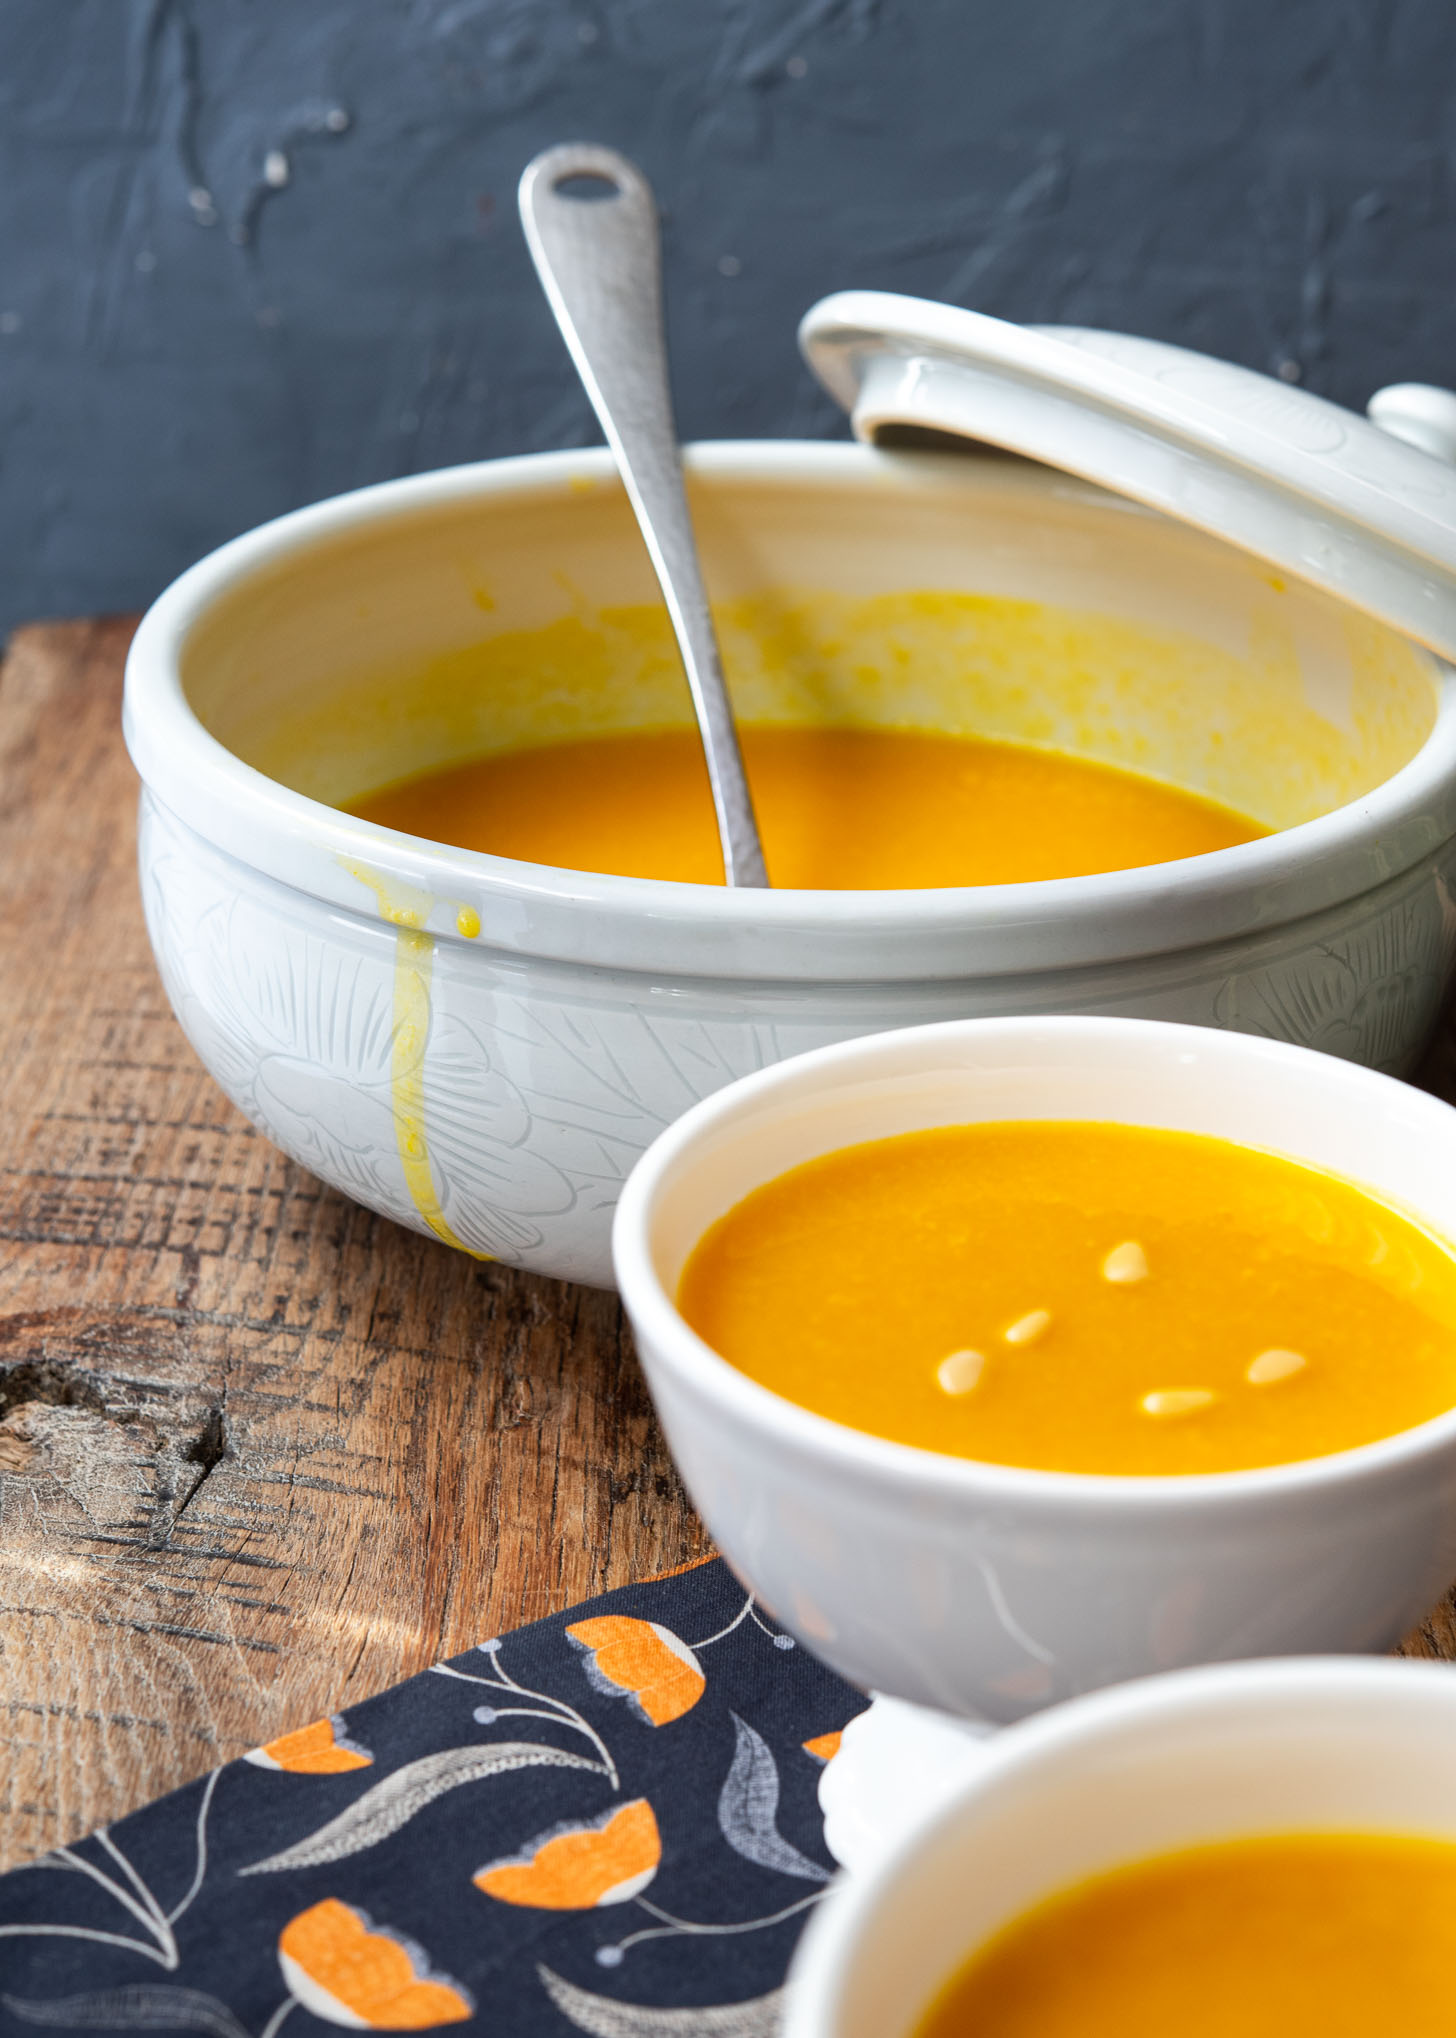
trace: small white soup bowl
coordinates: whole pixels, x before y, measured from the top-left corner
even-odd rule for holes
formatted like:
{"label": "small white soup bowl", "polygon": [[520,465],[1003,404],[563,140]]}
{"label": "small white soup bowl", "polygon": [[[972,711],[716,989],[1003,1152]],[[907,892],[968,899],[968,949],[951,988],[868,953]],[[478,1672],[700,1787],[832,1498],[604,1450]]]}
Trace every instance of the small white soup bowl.
{"label": "small white soup bowl", "polygon": [[1158,867],[1023,886],[892,892],[741,891],[573,872],[452,848],[353,818],[339,808],[400,777],[527,744],[692,722],[688,695],[640,537],[605,450],[492,462],[390,483],[297,512],[229,544],[182,576],[143,620],[128,662],[125,733],[144,785],[139,853],[147,921],[168,994],[189,1039],[230,1098],[288,1154],[364,1204],[449,1243],[549,1274],[608,1283],[610,1213],[632,1160],[682,1110],[735,1076],[824,1042],[930,1020],[1019,1011],[1116,1011],[1291,1037],[1376,1066],[1408,1068],[1434,1027],[1456,937],[1456,679],[1393,632],[1185,526],[1028,462],[778,442],[697,448],[687,460],[693,507],[736,707],[745,720],[947,730],[1043,744],[1152,775],[1225,803],[1277,832],[1228,850]]}
{"label": "small white soup bowl", "polygon": [[909,2038],[939,1992],[981,1943],[1018,1915],[1068,1885],[1166,1851],[1278,1833],[1358,1832],[1456,1840],[1456,1672],[1442,1664],[1314,1659],[1217,1666],[1154,1678],[1089,1697],[997,1736],[983,1765],[871,1869],[836,1888],[808,1928],[790,1970],[783,2038]]}
{"label": "small white soup bowl", "polygon": [[988,1120],[1087,1119],[1205,1133],[1282,1154],[1361,1183],[1445,1238],[1456,1239],[1456,1110],[1393,1079],[1281,1042],[1162,1023],[1097,1017],[966,1020],[821,1049],[742,1080],[696,1107],[654,1144],[626,1184],[614,1228],[616,1272],[656,1407],[687,1487],[728,1561],[783,1625],[854,1684],[949,1713],[1002,1722],[1106,1683],[1199,1662],[1266,1655],[1382,1650],[1400,1638],[1456,1576],[1456,1410],[1385,1439],[1336,1455],[1250,1471],[1175,1477],[1094,1476],[1004,1467],[891,1442],[816,1415],[754,1382],[712,1351],[685,1323],[674,1303],[682,1266],[705,1229],[758,1185],[826,1151],[915,1129]]}

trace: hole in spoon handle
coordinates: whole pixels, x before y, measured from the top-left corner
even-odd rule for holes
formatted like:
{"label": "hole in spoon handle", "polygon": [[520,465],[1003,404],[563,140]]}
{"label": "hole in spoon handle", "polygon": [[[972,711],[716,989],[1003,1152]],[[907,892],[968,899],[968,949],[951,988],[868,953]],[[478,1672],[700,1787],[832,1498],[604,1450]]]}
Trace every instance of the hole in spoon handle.
{"label": "hole in spoon handle", "polygon": [[557,176],[552,186],[552,197],[569,199],[574,202],[589,202],[613,200],[621,195],[621,188],[615,179],[604,172],[587,173],[579,171]]}
{"label": "hole in spoon handle", "polygon": [[[687,506],[668,386],[662,316],[658,222],[651,187],[634,165],[611,149],[581,142],[550,149],[529,164],[521,179],[519,201],[524,233],[542,285],[617,463],[658,577],[683,659],[706,757],[727,881],[732,886],[766,887],[768,879]],[[606,198],[594,200],[574,194],[583,179],[611,188]]]}

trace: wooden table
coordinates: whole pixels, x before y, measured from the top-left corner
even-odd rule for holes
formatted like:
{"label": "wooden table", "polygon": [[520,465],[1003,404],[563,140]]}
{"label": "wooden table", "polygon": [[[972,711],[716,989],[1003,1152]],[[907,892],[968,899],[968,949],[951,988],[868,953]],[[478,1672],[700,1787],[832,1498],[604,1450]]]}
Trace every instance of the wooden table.
{"label": "wooden table", "polygon": [[[319,1713],[341,1708],[497,1630],[700,1557],[708,1548],[658,1435],[615,1299],[472,1261],[363,1211],[280,1156],[225,1101],[181,1039],[150,961],[133,875],[135,783],[119,737],[120,676],[129,623],[35,626],[16,635],[0,673],[0,1040],[5,1159],[0,1189],[0,1866],[32,1857]],[[1456,1657],[1450,1601],[1406,1645],[1414,1653]],[[1429,1078],[1449,1096],[1455,1058],[1447,1035]]]}
{"label": "wooden table", "polygon": [[703,1555],[708,1547],[662,1445],[615,1298],[473,1261],[362,1210],[282,1157],[226,1101],[189,1050],[168,1010],[143,931],[134,867],[135,779],[119,738],[120,676],[131,625],[114,621],[24,629],[0,669],[0,1041],[0,1119],[6,1134],[0,1195],[0,1866],[67,1840],[284,1730],[354,1701],[494,1632]]}

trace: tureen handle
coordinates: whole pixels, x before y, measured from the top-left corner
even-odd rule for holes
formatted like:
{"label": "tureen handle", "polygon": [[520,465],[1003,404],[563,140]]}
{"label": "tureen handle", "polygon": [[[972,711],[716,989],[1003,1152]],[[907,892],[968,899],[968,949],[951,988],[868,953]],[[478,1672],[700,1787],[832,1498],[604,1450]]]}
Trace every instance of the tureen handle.
{"label": "tureen handle", "polygon": [[1367,415],[1380,429],[1448,463],[1456,465],[1456,392],[1439,386],[1403,382],[1380,389],[1368,400]]}

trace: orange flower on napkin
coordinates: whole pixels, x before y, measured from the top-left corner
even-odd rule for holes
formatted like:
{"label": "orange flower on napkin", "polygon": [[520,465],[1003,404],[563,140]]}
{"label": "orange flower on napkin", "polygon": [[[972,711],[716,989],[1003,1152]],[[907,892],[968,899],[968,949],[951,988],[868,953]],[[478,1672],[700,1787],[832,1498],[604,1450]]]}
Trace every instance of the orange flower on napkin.
{"label": "orange flower on napkin", "polygon": [[346,1737],[342,1716],[335,1716],[315,1721],[248,1752],[244,1759],[256,1766],[304,1774],[328,1774],[345,1772],[373,1764],[373,1756],[369,1751]]}
{"label": "orange flower on napkin", "polygon": [[659,1624],[628,1616],[602,1616],[567,1626],[568,1638],[583,1652],[589,1677],[599,1690],[629,1697],[641,1719],[654,1726],[662,1726],[682,1716],[696,1704],[707,1684],[695,1653],[677,1636]]}
{"label": "orange flower on napkin", "polygon": [[279,1960],[286,1986],[300,2004],[318,2018],[338,2025],[386,2030],[412,2030],[468,2020],[473,2014],[474,2002],[458,1984],[431,1972],[424,1951],[408,1940],[373,1925],[369,1915],[335,1899],[327,1899],[296,1915],[279,1934]]}
{"label": "orange flower on napkin", "polygon": [[580,1909],[626,1901],[640,1892],[652,1879],[661,1857],[661,1840],[650,1802],[639,1798],[591,1823],[556,1827],[529,1842],[521,1854],[482,1866],[471,1879],[485,1894],[511,1904],[557,1910]]}

